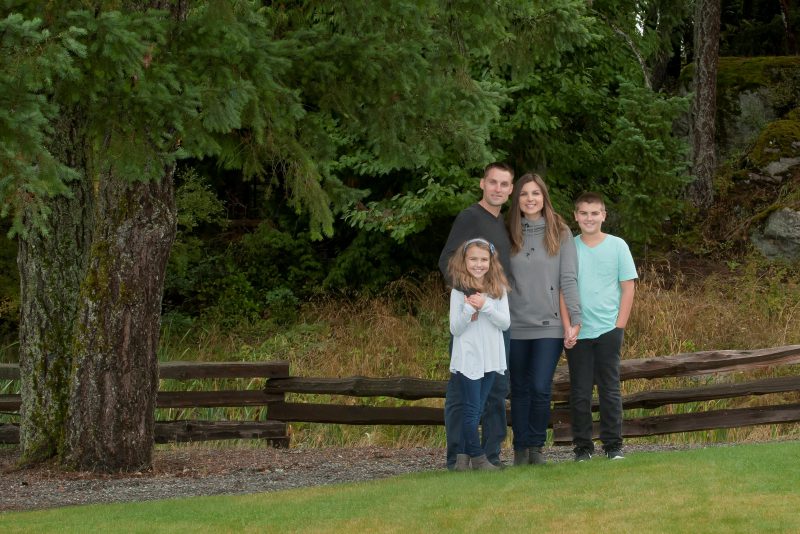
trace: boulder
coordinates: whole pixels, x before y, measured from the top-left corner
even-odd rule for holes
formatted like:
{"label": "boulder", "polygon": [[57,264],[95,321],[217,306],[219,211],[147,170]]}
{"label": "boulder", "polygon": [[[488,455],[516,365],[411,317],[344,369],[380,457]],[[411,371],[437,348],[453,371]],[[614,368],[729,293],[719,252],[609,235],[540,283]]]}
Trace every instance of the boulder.
{"label": "boulder", "polygon": [[751,236],[751,241],[762,254],[769,259],[779,259],[791,261],[800,261],[800,212],[789,208],[784,208],[774,212],[769,216],[763,229],[755,230]]}
{"label": "boulder", "polygon": [[786,172],[795,166],[800,165],[800,157],[790,158],[785,158],[783,157],[778,160],[769,163],[764,169],[771,177],[777,177]]}

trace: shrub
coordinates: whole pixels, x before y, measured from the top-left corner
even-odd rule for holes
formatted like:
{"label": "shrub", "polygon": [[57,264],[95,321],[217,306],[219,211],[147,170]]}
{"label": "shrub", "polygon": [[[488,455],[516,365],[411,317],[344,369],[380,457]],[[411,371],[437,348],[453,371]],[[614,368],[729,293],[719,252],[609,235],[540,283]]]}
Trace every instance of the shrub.
{"label": "shrub", "polygon": [[266,314],[277,323],[283,325],[292,324],[297,321],[298,314],[298,310],[300,303],[299,299],[295,296],[291,289],[284,287],[280,287],[266,292],[263,299]]}

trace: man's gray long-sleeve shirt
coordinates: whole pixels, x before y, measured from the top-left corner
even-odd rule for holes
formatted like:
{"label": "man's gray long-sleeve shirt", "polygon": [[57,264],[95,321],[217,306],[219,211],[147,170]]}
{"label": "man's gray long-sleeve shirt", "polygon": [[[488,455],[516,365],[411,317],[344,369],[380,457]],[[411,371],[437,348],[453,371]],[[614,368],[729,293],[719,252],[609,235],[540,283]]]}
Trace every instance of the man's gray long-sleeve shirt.
{"label": "man's gray long-sleeve shirt", "polygon": [[510,263],[510,253],[511,245],[502,216],[495,216],[484,208],[478,202],[461,211],[454,222],[446,243],[441,253],[438,264],[439,268],[448,284],[451,285],[451,281],[447,271],[450,257],[467,240],[478,238],[482,238],[493,244],[497,252],[501,264],[507,277],[511,280]]}

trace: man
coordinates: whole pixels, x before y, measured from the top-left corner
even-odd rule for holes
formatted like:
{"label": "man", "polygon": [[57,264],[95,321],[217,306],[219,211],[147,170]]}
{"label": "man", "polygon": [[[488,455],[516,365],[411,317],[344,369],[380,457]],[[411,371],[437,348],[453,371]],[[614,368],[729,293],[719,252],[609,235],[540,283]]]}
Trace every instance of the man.
{"label": "man", "polygon": [[600,412],[600,437],[606,457],[612,460],[623,459],[622,444],[622,423],[623,415],[620,382],[620,353],[626,325],[632,309],[637,271],[629,249],[624,240],[601,231],[606,217],[605,204],[598,193],[583,193],[575,202],[575,218],[582,233],[575,237],[578,256],[578,288],[582,310],[582,324],[577,336],[564,338],[570,374],[570,408],[575,460],[579,462],[589,460],[594,452],[591,405],[593,385],[597,384]]}
{"label": "man", "polygon": [[[450,257],[457,248],[469,239],[482,238],[493,244],[507,277],[510,277],[510,240],[500,211],[512,192],[514,172],[506,163],[496,162],[486,166],[480,185],[483,195],[480,201],[462,210],[456,218],[439,259],[439,268],[449,284],[447,269]],[[502,467],[500,451],[507,432],[506,403],[509,387],[507,370],[505,375],[495,379],[482,416],[482,446],[490,463]],[[445,426],[447,437],[447,468],[454,469],[462,426],[462,401],[460,387],[450,379],[447,388],[445,406]],[[504,331],[507,359],[510,341],[509,332]]]}

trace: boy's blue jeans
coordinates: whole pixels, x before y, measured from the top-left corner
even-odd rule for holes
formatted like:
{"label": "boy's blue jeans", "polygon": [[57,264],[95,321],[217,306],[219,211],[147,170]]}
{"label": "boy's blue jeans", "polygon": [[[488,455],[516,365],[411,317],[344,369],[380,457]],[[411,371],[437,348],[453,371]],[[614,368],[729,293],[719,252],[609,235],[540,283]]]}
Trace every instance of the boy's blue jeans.
{"label": "boy's blue jeans", "polygon": [[[507,370],[504,376],[494,372],[495,377],[483,410],[481,420],[482,426],[481,445],[489,461],[494,464],[500,464],[500,453],[502,444],[507,434],[506,401],[509,391],[509,374]],[[455,465],[460,446],[463,423],[463,404],[462,393],[452,374],[447,386],[444,414],[447,445],[447,468],[452,469]],[[510,331],[503,331],[507,360],[509,352]],[[451,336],[449,352],[452,352],[452,336]]]}
{"label": "boy's blue jeans", "polygon": [[622,425],[623,415],[620,385],[620,352],[624,336],[624,329],[616,328],[595,338],[579,340],[573,348],[566,351],[570,374],[570,407],[573,442],[576,450],[581,449],[594,450],[591,406],[593,385],[597,384],[600,413],[600,437],[605,451],[619,449],[622,445]]}
{"label": "boy's blue jeans", "polygon": [[513,445],[515,450],[531,447],[540,447],[544,445],[551,411],[551,389],[555,369],[563,348],[563,338],[511,340],[511,349],[509,361],[511,392],[511,409],[513,436]]}
{"label": "boy's blue jeans", "polygon": [[451,373],[451,379],[458,383],[462,394],[462,428],[459,454],[467,454],[471,457],[477,457],[484,454],[479,436],[478,427],[481,415],[494,380],[498,373],[490,372],[485,374],[482,378],[474,380],[468,378],[460,373]]}

